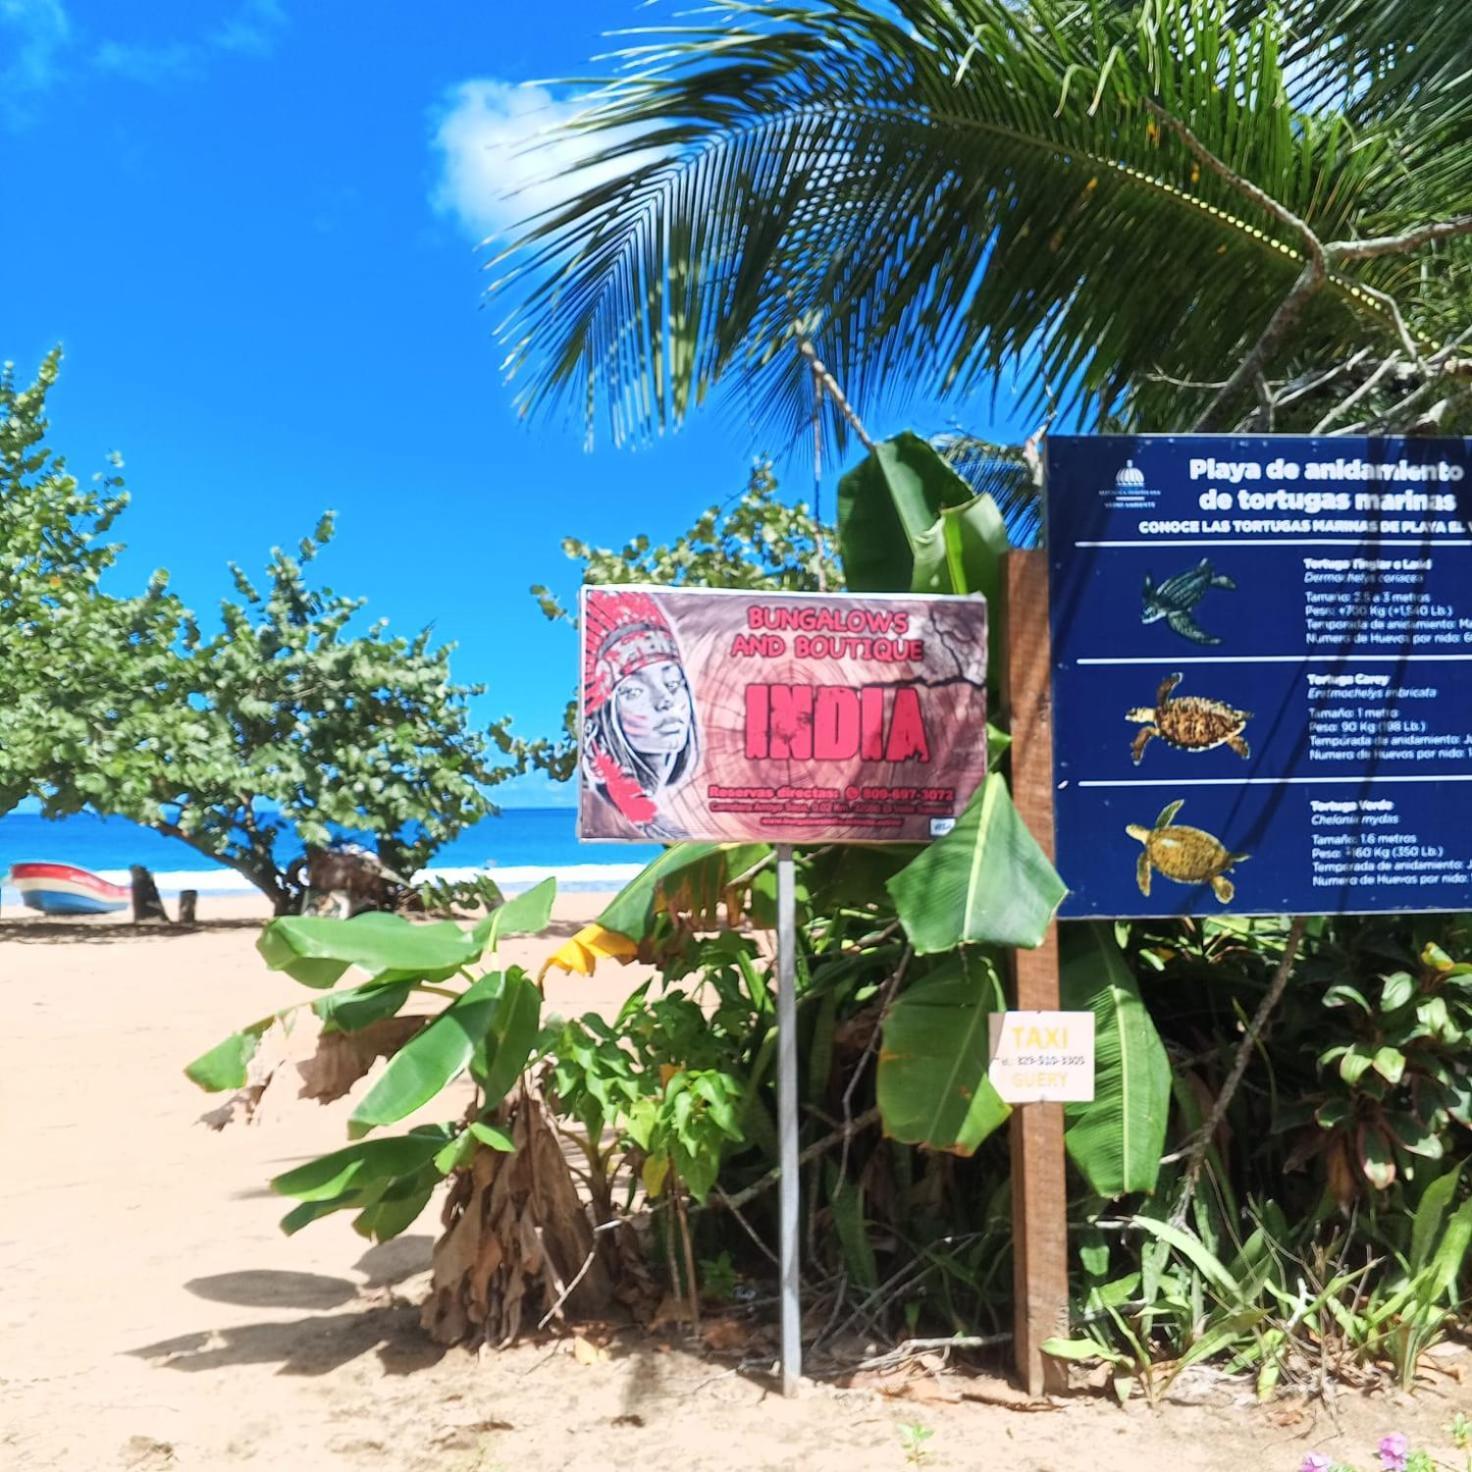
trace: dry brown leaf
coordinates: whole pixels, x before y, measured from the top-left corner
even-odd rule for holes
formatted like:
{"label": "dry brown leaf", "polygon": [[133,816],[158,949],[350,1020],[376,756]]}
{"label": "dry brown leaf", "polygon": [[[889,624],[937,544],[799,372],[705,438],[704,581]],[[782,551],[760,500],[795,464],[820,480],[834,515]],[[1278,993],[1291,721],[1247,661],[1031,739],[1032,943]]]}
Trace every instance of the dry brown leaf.
{"label": "dry brown leaf", "polygon": [[691,1323],[693,1319],[690,1303],[686,1298],[667,1294],[661,1301],[649,1325],[650,1330],[655,1330],[670,1324]]}
{"label": "dry brown leaf", "polygon": [[428,1023],[424,1016],[386,1018],[352,1032],[331,1031],[320,1034],[314,1055],[296,1064],[302,1081],[298,1097],[328,1103],[345,1096],[355,1083],[366,1074],[378,1058],[392,1056]]}
{"label": "dry brown leaf", "polygon": [[921,1404],[958,1404],[963,1398],[961,1392],[951,1383],[926,1374],[906,1379],[894,1379],[877,1387],[881,1394],[893,1399],[901,1399]]}
{"label": "dry brown leaf", "polygon": [[751,1326],[745,1321],[732,1318],[718,1318],[703,1325],[701,1337],[706,1347],[713,1351],[744,1351],[750,1343],[752,1336]]}

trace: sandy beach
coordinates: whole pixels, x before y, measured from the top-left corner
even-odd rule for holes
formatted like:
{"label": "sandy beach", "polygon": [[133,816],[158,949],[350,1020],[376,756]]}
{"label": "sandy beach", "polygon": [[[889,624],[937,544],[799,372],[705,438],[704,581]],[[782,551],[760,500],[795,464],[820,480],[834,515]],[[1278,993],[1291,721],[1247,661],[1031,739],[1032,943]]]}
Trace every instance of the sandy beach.
{"label": "sandy beach", "polygon": [[[1341,1398],[1333,1410],[1233,1403],[1239,1394],[1207,1383],[1197,1404],[1123,1410],[1093,1397],[1038,1415],[984,1403],[1007,1392],[1001,1381],[926,1381],[906,1399],[815,1384],[791,1404],[775,1396],[763,1372],[685,1343],[675,1328],[649,1337],[625,1331],[591,1354],[555,1339],[479,1356],[436,1348],[420,1335],[416,1312],[437,1219],[430,1211],[400,1240],[370,1247],[335,1216],[288,1240],[276,1226],[286,1204],[265,1189],[270,1175],[341,1142],[352,1098],[321,1108],[277,1086],[256,1123],[215,1133],[197,1122],[213,1102],[184,1079],[181,1065],[241,1023],[300,997],[298,988],[265,970],[252,947],[264,910],[250,900],[211,900],[197,930],[31,919],[0,923],[0,1156],[8,1167],[0,1242],[0,1464],[7,1469],[429,1468],[452,1472],[674,1465],[689,1469],[836,1467],[852,1472],[908,1466],[904,1425],[928,1428],[923,1464],[936,1467],[1091,1468],[1105,1471],[1182,1465],[1235,1472],[1246,1457],[1289,1472],[1311,1448],[1368,1464],[1378,1437],[1398,1428],[1444,1447],[1440,1430],[1472,1391],[1453,1382],[1408,1404],[1398,1397]],[[554,978],[549,1005],[563,1011],[615,1005],[641,975],[608,965],[593,979]],[[553,928],[560,937],[600,907],[600,897],[580,894],[560,900]],[[538,965],[554,941],[546,937],[509,942],[506,958]]]}

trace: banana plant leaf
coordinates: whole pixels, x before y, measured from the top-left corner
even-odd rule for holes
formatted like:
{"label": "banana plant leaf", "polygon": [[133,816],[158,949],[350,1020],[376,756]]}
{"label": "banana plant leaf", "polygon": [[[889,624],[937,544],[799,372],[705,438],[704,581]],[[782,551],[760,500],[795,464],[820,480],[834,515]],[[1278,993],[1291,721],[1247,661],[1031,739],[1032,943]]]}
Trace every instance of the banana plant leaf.
{"label": "banana plant leaf", "polygon": [[452,921],[415,923],[398,914],[366,913],[348,920],[310,916],[278,918],[265,927],[257,944],[267,965],[310,987],[325,988],[333,985],[350,966],[355,966],[383,984],[403,980],[444,980],[478,958],[486,946],[481,939]]}
{"label": "banana plant leaf", "polygon": [[771,854],[770,845],[691,842],[671,846],[630,881],[590,925],[585,926],[550,957],[545,966],[591,975],[599,958],[609,957],[625,962],[634,958],[641,943],[648,940],[661,913],[679,914],[714,928],[716,910],[729,889],[751,875]]}
{"label": "banana plant leaf", "polygon": [[977,498],[971,488],[926,440],[910,431],[881,442],[840,479],[838,493],[839,542],[846,584],[852,592],[907,592],[914,587],[917,547],[934,530],[944,508],[961,508]]}
{"label": "banana plant leaf", "polygon": [[883,1020],[877,1077],[877,1098],[886,1135],[898,1140],[968,1157],[1011,1113],[987,1078],[989,1048],[988,1017],[1003,1006],[1001,988],[993,960],[981,952],[958,951],[903,990]]}
{"label": "banana plant leaf", "polygon": [[496,1061],[495,1077],[503,1095],[527,1062],[536,1033],[541,994],[517,967],[504,974],[496,972],[479,979],[392,1056],[384,1073],[355,1109],[349,1121],[349,1133],[356,1138],[377,1127],[396,1122],[424,1105],[463,1071],[481,1049]]}
{"label": "banana plant leaf", "polygon": [[1035,948],[1041,941],[1067,890],[1016,811],[1002,776],[993,772],[974,796],[952,831],[926,848],[887,884],[908,938],[918,955],[940,953],[968,943]]}
{"label": "banana plant leaf", "polygon": [[1171,1088],[1171,1071],[1165,1049],[1141,998],[1134,978],[1107,925],[1091,924],[1060,926],[1062,1004],[1066,1010],[1091,1010],[1095,1016],[1096,1057],[1094,1102],[1072,1106],[1064,1143],[1071,1158],[1096,1194],[1108,1198],[1155,1189],[1164,1144]]}

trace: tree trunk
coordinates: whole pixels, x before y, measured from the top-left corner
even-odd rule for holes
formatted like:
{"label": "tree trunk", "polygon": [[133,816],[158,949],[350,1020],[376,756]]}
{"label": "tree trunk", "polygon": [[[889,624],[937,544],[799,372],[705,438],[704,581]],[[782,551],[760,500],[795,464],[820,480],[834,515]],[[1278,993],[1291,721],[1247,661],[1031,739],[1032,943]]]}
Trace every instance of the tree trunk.
{"label": "tree trunk", "polygon": [[431,1292],[422,1312],[423,1327],[437,1342],[504,1344],[554,1318],[570,1320],[606,1315],[612,1300],[612,1284],[593,1228],[541,1099],[528,1089],[510,1106],[510,1119],[502,1121],[518,1146],[515,1155],[481,1147],[455,1179],[444,1210],[445,1232],[434,1248]]}

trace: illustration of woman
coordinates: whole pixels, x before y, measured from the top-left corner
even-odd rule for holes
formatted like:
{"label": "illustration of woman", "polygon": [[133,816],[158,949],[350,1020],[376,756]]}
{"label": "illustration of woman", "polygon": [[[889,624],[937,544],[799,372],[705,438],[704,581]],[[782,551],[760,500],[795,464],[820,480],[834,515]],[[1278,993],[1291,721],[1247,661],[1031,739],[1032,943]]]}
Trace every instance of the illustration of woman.
{"label": "illustration of woman", "polygon": [[665,842],[687,836],[664,810],[664,800],[691,772],[699,755],[699,732],[692,697],[673,631],[654,599],[647,593],[589,590],[584,609],[583,761],[589,786],[641,834]]}

